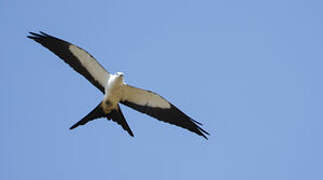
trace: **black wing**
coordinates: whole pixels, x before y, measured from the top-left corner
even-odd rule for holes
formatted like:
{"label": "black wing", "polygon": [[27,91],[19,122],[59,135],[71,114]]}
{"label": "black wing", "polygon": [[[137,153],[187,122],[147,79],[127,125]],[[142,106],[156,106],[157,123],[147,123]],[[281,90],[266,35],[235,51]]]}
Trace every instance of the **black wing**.
{"label": "black wing", "polygon": [[194,120],[188,116],[168,101],[157,94],[152,92],[126,85],[124,93],[124,96],[120,102],[125,105],[134,109],[138,111],[149,115],[159,120],[187,129],[207,139],[206,135],[210,134],[198,126],[202,124]]}
{"label": "black wing", "polygon": [[66,41],[57,38],[42,32],[39,34],[30,32],[31,35],[26,37],[34,40],[51,51],[58,56],[68,64],[76,71],[82,75],[101,91],[103,94],[104,92],[105,86],[109,77],[109,73],[96,61],[94,57],[84,50],[79,47],[72,44]]}

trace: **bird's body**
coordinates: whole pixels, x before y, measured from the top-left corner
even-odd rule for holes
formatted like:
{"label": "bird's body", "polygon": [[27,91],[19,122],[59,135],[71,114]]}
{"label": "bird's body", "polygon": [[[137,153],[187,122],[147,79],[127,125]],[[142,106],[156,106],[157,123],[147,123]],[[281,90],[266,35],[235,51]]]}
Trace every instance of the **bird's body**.
{"label": "bird's body", "polygon": [[78,122],[73,125],[70,129],[73,129],[95,119],[104,117],[117,123],[132,136],[134,136],[122,112],[119,103],[124,105],[151,116],[159,120],[185,128],[207,139],[208,132],[207,132],[200,127],[202,124],[192,119],[164,98],[153,92],[134,87],[129,85],[124,82],[124,77],[123,73],[112,74],[105,70],[96,60],[96,59],[83,49],[68,42],[57,38],[42,32],[41,34],[33,33],[28,38],[32,39],[44,46],[58,56],[68,64],[76,71],[82,75],[88,80],[104,94],[103,100],[88,114]]}
{"label": "bird's body", "polygon": [[109,113],[114,109],[117,108],[118,104],[122,98],[123,96],[123,89],[125,85],[124,81],[123,80],[123,73],[121,73],[111,74],[107,82],[105,93],[102,105],[103,107],[104,112],[108,114]]}

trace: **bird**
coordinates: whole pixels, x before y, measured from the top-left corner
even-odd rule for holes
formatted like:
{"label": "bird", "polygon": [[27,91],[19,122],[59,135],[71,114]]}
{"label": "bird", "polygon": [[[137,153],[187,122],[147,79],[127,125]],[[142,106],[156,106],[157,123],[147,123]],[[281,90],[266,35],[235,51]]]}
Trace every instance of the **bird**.
{"label": "bird", "polygon": [[116,72],[115,74],[110,73],[90,54],[85,50],[71,43],[40,31],[39,33],[31,32],[26,37],[38,43],[52,52],[70,66],[77,72],[83,76],[104,94],[103,100],[91,111],[79,121],[70,127],[71,130],[79,126],[84,125],[90,121],[101,118],[106,118],[119,124],[130,136],[135,137],[127,122],[121,110],[120,103],[140,112],[148,115],[158,120],[178,126],[186,129],[208,140],[209,133],[200,127],[202,124],[188,116],[174,105],[157,93],[132,86],[124,82],[124,73],[120,72]]}

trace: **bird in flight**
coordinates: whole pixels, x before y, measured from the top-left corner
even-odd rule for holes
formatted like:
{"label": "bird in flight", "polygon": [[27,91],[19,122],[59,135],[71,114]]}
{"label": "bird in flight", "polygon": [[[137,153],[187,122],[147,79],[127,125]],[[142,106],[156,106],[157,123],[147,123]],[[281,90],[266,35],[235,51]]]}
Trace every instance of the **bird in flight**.
{"label": "bird in flight", "polygon": [[120,108],[119,103],[151,116],[161,121],[165,122],[184,128],[201,136],[207,139],[208,132],[207,132],[200,127],[202,124],[194,120],[180,110],[161,96],[151,91],[145,90],[129,85],[124,82],[124,74],[120,72],[112,74],[105,70],[103,66],[99,64],[95,58],[86,51],[79,47],[73,44],[42,32],[38,33],[31,32],[27,37],[39,43],[43,46],[48,49],[61,58],[64,62],[68,64],[76,71],[82,75],[104,94],[103,100],[89,113],[83,118],[72,126],[69,129],[73,129],[90,121],[100,118],[106,118],[115,122],[122,126],[123,129],[128,132],[130,136],[134,136]]}

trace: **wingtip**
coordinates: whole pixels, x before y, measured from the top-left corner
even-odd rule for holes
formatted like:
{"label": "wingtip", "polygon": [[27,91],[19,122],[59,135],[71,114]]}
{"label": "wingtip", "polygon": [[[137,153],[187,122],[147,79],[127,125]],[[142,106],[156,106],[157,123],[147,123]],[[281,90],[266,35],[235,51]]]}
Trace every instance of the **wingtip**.
{"label": "wingtip", "polygon": [[207,136],[203,134],[202,136],[207,140],[208,140],[208,137]]}
{"label": "wingtip", "polygon": [[30,32],[29,33],[26,37],[30,39],[35,39],[37,35],[36,33]]}
{"label": "wingtip", "polygon": [[203,124],[193,119],[190,119],[197,124],[202,126]]}
{"label": "wingtip", "polygon": [[46,37],[50,37],[52,36],[42,31],[39,31],[41,35],[45,36]]}
{"label": "wingtip", "polygon": [[207,140],[208,140],[207,136],[210,136],[209,132],[205,131],[203,128],[199,127],[203,125],[203,124],[193,119],[190,120],[196,125],[197,131],[196,133],[201,136],[205,138]]}
{"label": "wingtip", "polygon": [[69,130],[72,130],[79,126],[79,125],[80,124],[76,123],[70,127]]}
{"label": "wingtip", "polygon": [[36,36],[40,36],[40,34],[33,32],[29,32],[30,35]]}
{"label": "wingtip", "polygon": [[203,136],[207,141],[208,139],[207,135],[208,136],[210,136],[210,133],[209,133],[200,127],[199,128],[201,134],[199,135]]}
{"label": "wingtip", "polygon": [[43,37],[42,36],[42,35],[32,32],[29,32],[29,35],[27,35],[27,38],[37,41],[38,40]]}
{"label": "wingtip", "polygon": [[207,136],[211,135],[209,133],[204,131],[205,130],[201,130],[201,128],[198,128],[198,131],[196,132],[195,133],[200,136],[207,140],[208,140],[208,137]]}
{"label": "wingtip", "polygon": [[51,37],[50,35],[42,31],[39,31],[39,33],[31,32],[30,30],[29,35],[27,35],[27,38],[34,39],[35,40],[40,38]]}

